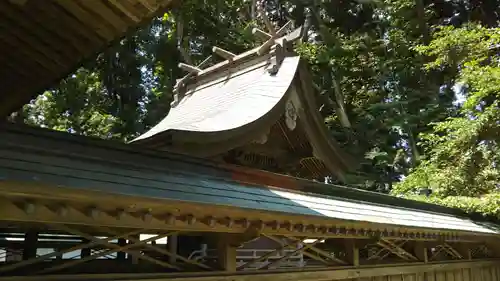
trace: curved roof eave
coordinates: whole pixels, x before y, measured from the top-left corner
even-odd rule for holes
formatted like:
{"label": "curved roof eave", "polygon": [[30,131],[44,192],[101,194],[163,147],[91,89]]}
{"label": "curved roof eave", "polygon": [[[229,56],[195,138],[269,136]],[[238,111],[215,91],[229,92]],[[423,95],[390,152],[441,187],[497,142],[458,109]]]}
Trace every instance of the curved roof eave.
{"label": "curved roof eave", "polygon": [[319,112],[319,107],[315,98],[314,91],[312,84],[312,79],[306,67],[303,64],[298,67],[297,84],[298,99],[304,109],[299,119],[304,123],[303,127],[305,128],[308,139],[313,149],[314,156],[324,162],[328,169],[334,173],[342,180],[344,179],[344,174],[355,169],[356,165],[353,158],[349,155],[345,153],[336,140],[331,137],[325,125],[323,118]]}
{"label": "curved roof eave", "polygon": [[148,139],[152,140],[169,131],[181,140],[187,140],[190,134],[196,137],[208,137],[202,141],[210,140],[210,134],[231,135],[235,131],[247,131],[260,119],[271,113],[282,101],[294,79],[300,58],[296,56],[285,58],[280,69],[276,75],[269,74],[268,70],[270,66],[267,60],[258,59],[257,63],[237,71],[227,71],[225,75],[213,81],[196,85],[189,89],[182,100],[172,108],[166,117],[150,130],[132,141],[138,143],[148,143]]}

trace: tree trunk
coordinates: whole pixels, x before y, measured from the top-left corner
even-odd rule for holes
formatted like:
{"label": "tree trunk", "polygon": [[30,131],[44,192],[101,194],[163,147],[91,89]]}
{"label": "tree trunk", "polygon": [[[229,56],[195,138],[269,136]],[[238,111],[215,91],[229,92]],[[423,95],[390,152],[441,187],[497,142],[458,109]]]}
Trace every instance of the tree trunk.
{"label": "tree trunk", "polygon": [[345,108],[345,101],[344,96],[340,88],[340,86],[335,75],[332,75],[332,82],[334,90],[335,97],[337,108],[337,114],[340,120],[342,126],[346,128],[351,128],[352,126]]}
{"label": "tree trunk", "polygon": [[425,8],[423,0],[415,0],[416,2],[416,7],[418,20],[419,24],[419,28],[422,35],[424,45],[428,45],[430,42],[430,36],[429,31],[426,20],[425,13]]}

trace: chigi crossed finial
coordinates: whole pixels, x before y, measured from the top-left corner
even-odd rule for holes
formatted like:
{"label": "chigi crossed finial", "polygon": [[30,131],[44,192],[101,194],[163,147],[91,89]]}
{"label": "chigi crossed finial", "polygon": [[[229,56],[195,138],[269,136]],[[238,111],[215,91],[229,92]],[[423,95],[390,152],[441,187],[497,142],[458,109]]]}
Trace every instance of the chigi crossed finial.
{"label": "chigi crossed finial", "polygon": [[[255,53],[260,56],[266,54],[274,45],[278,45],[276,40],[286,35],[287,33],[293,26],[292,21],[288,21],[287,23],[277,30],[273,26],[263,8],[261,6],[260,11],[260,15],[266,27],[267,31],[262,30],[258,28],[253,28],[252,33],[259,39],[264,42],[257,48]],[[208,66],[213,57],[212,55],[211,55],[199,64],[195,66],[184,63],[179,63],[178,67],[187,72],[187,75],[177,80],[174,90],[176,94],[183,92],[187,79],[202,72],[203,68]],[[238,55],[217,46],[212,47],[213,54],[218,56],[227,61],[231,61],[237,59]],[[284,45],[287,41],[283,38],[280,45]]]}

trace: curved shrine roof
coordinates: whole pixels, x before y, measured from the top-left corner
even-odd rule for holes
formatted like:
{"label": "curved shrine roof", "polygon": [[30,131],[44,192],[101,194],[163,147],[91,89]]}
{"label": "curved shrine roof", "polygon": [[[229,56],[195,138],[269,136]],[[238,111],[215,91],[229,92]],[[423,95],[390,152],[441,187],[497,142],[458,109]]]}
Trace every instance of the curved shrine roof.
{"label": "curved shrine roof", "polygon": [[306,63],[293,53],[293,41],[300,37],[298,30],[276,40],[276,47],[265,53],[259,53],[259,47],[198,72],[188,79],[180,90],[167,116],[151,129],[137,138],[132,142],[152,148],[173,151],[198,157],[217,159],[222,162],[256,168],[312,179],[319,179],[333,175],[339,180],[344,180],[345,174],[356,166],[351,158],[345,154],[341,146],[331,136],[319,111],[319,106]]}
{"label": "curved shrine roof", "polygon": [[268,71],[270,66],[266,59],[241,70],[224,72],[221,76],[207,83],[197,83],[189,88],[182,99],[176,104],[172,105],[169,113],[163,120],[151,129],[134,140],[137,141],[150,138],[168,130],[172,130],[196,133],[215,133],[232,130],[241,129],[269,113],[285,96],[295,76],[299,63],[299,56],[285,58],[279,72],[275,75],[269,75]]}

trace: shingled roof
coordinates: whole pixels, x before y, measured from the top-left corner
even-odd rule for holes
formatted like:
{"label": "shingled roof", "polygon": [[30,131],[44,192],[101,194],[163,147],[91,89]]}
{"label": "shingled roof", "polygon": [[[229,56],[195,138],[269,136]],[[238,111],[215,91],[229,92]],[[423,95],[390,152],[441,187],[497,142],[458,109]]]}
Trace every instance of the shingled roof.
{"label": "shingled roof", "polygon": [[327,176],[335,175],[337,179],[343,180],[346,173],[353,170],[356,166],[354,162],[330,134],[319,111],[317,95],[312,83],[307,64],[298,55],[293,53],[293,42],[300,38],[302,28],[298,29],[280,38],[270,39],[276,42],[275,47],[262,53],[261,46],[240,55],[236,55],[215,65],[199,71],[191,77],[185,79],[184,85],[178,87],[177,99],[164,119],[151,129],[133,141],[151,148],[162,149],[249,167],[310,179],[321,179]]}
{"label": "shingled roof", "polygon": [[164,10],[171,4],[172,0],[95,0],[91,1],[83,0],[5,0],[0,2],[0,50],[2,54],[0,61],[0,117],[5,116],[15,111],[46,88],[51,86],[74,70],[87,59],[91,58],[115,40],[124,36],[128,30],[148,21],[155,15]]}
{"label": "shingled roof", "polygon": [[[212,211],[218,206],[251,212],[258,212],[261,219],[268,217],[275,219],[281,215],[292,215],[296,219],[314,224],[315,220],[347,227],[361,223],[369,223],[371,229],[390,229],[402,228],[424,231],[441,231],[457,233],[500,235],[499,226],[490,223],[472,220],[457,210],[359,190],[339,187],[263,172],[256,171],[275,181],[264,184],[242,180],[247,172],[250,179],[263,182],[254,172],[186,156],[143,149],[139,146],[99,140],[41,129],[5,125],[0,130],[0,190],[3,196],[57,197],[81,201],[90,200],[99,206],[99,196],[115,196],[117,202],[120,196],[129,196],[139,206],[146,206],[146,200],[161,200],[151,209],[153,213],[163,206],[171,206],[167,202],[180,202],[210,206]],[[330,196],[305,192],[310,186],[329,191]],[[29,185],[35,188],[28,191]]]}

